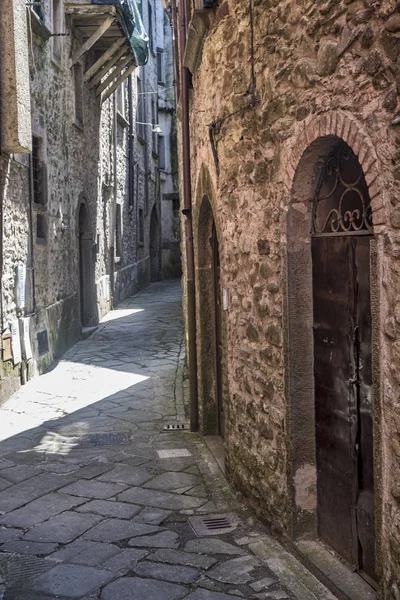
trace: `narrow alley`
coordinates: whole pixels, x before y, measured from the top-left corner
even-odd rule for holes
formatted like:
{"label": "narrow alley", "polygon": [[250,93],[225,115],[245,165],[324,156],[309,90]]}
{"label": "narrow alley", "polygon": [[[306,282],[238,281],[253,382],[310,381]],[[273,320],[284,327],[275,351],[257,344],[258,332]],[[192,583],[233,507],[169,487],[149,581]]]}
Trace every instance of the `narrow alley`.
{"label": "narrow alley", "polygon": [[334,600],[334,596],[291,555],[269,536],[232,493],[204,441],[196,433],[164,431],[168,424],[185,423],[184,343],[180,283],[176,281],[154,284],[107,315],[91,337],[76,344],[50,372],[29,382],[1,407],[0,480],[0,597],[4,600],[86,599],[117,600],[231,600],[235,598],[317,600]]}

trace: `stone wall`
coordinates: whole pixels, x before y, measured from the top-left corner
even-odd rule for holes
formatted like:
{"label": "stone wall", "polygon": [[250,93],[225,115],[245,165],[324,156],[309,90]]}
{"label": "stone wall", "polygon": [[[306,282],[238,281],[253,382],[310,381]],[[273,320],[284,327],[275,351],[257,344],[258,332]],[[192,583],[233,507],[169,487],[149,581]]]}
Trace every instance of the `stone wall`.
{"label": "stone wall", "polygon": [[[295,456],[307,455],[305,448],[297,445],[293,430],[298,426],[293,388],[295,377],[291,347],[293,336],[288,289],[291,275],[287,259],[290,243],[287,220],[291,210],[307,212],[300,187],[311,189],[315,171],[299,179],[304,153],[318,138],[344,139],[354,149],[364,170],[372,201],[376,252],[376,278],[373,303],[374,324],[376,517],[378,565],[384,599],[400,597],[400,470],[399,466],[400,428],[398,399],[400,390],[398,345],[400,333],[397,298],[400,290],[399,236],[400,140],[398,110],[400,42],[400,4],[392,0],[369,2],[345,0],[317,3],[307,0],[254,1],[254,52],[247,0],[226,0],[206,15],[208,30],[203,42],[201,63],[193,75],[190,108],[192,182],[197,279],[199,349],[206,344],[201,327],[201,307],[202,273],[200,269],[199,222],[204,195],[211,204],[220,247],[222,286],[229,289],[230,305],[223,322],[224,367],[225,436],[229,476],[265,520],[290,535],[295,535],[300,520],[315,511],[315,467],[306,460],[297,464]],[[204,388],[201,363],[211,359],[199,351],[199,390]],[[213,123],[214,152],[210,142],[209,125]],[[312,155],[316,166],[326,155]]]}
{"label": "stone wall", "polygon": [[[12,41],[29,64],[31,119],[14,123],[14,134],[25,140],[16,148],[31,147],[31,134],[40,138],[44,169],[45,202],[41,205],[33,203],[30,185],[30,155],[3,153],[0,158],[0,185],[3,213],[3,252],[1,324],[3,336],[8,337],[10,322],[25,315],[29,315],[33,359],[16,365],[7,357],[2,364],[0,400],[6,398],[19,386],[22,379],[42,372],[69,347],[80,338],[82,325],[96,325],[112,306],[146,286],[150,282],[151,214],[156,211],[159,227],[154,236],[161,239],[161,196],[156,142],[153,146],[151,126],[144,127],[144,139],[138,136],[138,100],[136,79],[139,75],[143,83],[144,122],[153,123],[158,117],[152,113],[151,98],[157,103],[157,22],[164,24],[164,11],[160,1],[152,0],[154,46],[146,66],[138,68],[116,94],[102,104],[88,84],[82,86],[82,115],[78,115],[74,73],[69,64],[70,55],[82,45],[81,34],[66,14],[59,25],[65,36],[52,37],[51,1],[44,0],[42,20],[33,8],[22,7],[24,18],[14,29]],[[81,289],[79,259],[79,239],[84,233],[86,253],[83,277],[87,283],[86,323],[81,313]],[[26,266],[26,306],[21,312],[16,305],[17,266]],[[14,74],[13,85],[22,96],[15,106],[21,111],[26,103],[23,84]],[[90,50],[78,60],[84,72],[97,59]],[[118,207],[118,234],[113,235],[112,216],[114,201]],[[161,275],[161,248],[158,242],[155,261],[158,266],[157,277]],[[145,29],[149,26],[147,1],[142,7]],[[43,334],[49,343],[39,346],[37,334]],[[129,141],[129,122],[131,118],[133,135],[132,150]],[[170,61],[172,48],[166,43],[165,51]],[[130,114],[128,85],[132,92],[132,109]],[[2,96],[2,106],[15,100]],[[133,167],[130,180],[129,163],[131,149]],[[85,215],[84,232],[78,218]],[[110,255],[114,239],[115,253]],[[116,165],[113,157],[116,146]],[[139,229],[144,232],[140,240]]]}

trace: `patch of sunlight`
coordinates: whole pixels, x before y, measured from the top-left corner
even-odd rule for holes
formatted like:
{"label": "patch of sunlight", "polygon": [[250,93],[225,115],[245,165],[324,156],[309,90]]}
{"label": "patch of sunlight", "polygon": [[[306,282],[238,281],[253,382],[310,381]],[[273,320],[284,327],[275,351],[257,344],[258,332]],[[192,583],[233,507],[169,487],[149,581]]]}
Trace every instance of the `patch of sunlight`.
{"label": "patch of sunlight", "polygon": [[136,308],[134,309],[116,309],[111,311],[107,314],[101,319],[100,323],[103,323],[115,320],[122,318],[125,318],[137,313],[142,312],[146,309]]}
{"label": "patch of sunlight", "polygon": [[36,452],[46,454],[68,455],[71,450],[79,446],[79,436],[70,437],[64,436],[57,433],[49,431],[43,436],[38,445],[29,450]]}

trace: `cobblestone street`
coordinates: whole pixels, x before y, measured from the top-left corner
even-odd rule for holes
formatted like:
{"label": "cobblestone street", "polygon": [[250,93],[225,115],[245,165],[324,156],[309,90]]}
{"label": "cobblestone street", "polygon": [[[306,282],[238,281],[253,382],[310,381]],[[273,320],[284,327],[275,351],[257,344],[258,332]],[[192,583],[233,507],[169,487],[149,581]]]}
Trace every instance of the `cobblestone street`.
{"label": "cobblestone street", "polygon": [[[313,577],[301,564],[272,539],[228,487],[217,464],[204,441],[196,433],[163,431],[166,425],[187,421],[185,408],[184,345],[180,282],[154,284],[110,313],[91,336],[75,345],[50,372],[31,381],[1,407],[0,482],[0,598],[7,600],[83,599],[120,600],[230,600],[234,598],[318,600],[334,600],[334,596]],[[227,518],[213,524],[203,518],[221,514]]]}

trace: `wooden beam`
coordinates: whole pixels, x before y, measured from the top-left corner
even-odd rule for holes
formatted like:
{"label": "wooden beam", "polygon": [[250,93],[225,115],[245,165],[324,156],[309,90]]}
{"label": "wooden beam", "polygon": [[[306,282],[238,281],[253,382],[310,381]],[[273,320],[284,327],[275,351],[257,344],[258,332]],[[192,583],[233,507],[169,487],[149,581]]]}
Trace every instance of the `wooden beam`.
{"label": "wooden beam", "polygon": [[130,55],[124,59],[118,64],[117,64],[115,68],[97,88],[96,93],[97,96],[101,94],[115,78],[133,59],[132,55]]}
{"label": "wooden beam", "polygon": [[129,50],[127,46],[123,46],[125,47],[120,48],[118,52],[105,64],[103,69],[97,72],[97,73],[93,78],[89,85],[89,88],[95,87],[101,80],[110,70],[113,67],[117,65],[119,61]]}
{"label": "wooden beam", "polygon": [[122,37],[116,41],[84,74],[84,81],[88,81],[114,54],[125,42],[125,38]]}
{"label": "wooden beam", "polygon": [[124,80],[134,71],[136,67],[135,63],[134,63],[126,69],[126,70],[112,85],[103,95],[101,99],[101,103],[108,99],[111,95]]}
{"label": "wooden beam", "polygon": [[116,10],[115,6],[109,5],[72,5],[66,4],[64,8],[66,14],[70,15],[87,16],[87,17],[103,15],[116,15]]}
{"label": "wooden beam", "polygon": [[84,53],[88,51],[96,42],[111,26],[115,20],[114,16],[108,16],[102,24],[92,35],[75,53],[72,57],[70,61],[70,68],[74,65]]}

